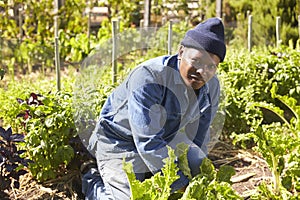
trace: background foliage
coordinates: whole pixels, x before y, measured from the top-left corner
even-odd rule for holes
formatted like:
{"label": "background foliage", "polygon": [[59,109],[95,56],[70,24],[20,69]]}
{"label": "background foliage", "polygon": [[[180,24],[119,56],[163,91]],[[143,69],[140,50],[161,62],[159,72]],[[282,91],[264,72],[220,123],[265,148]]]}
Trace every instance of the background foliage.
{"label": "background foliage", "polygon": [[253,23],[252,27],[253,31],[253,45],[263,46],[266,45],[276,45],[276,29],[276,18],[278,15],[281,19],[281,28],[280,32],[281,36],[282,44],[288,45],[290,40],[295,44],[299,37],[298,28],[298,16],[300,13],[300,9],[299,1],[293,0],[271,0],[263,1],[257,0],[253,1],[241,0],[243,1],[235,0],[226,0],[224,5],[225,21],[229,26],[228,29],[233,29],[231,34],[227,36],[234,41],[227,41],[233,45],[241,45],[246,47],[247,32],[248,20],[247,18],[250,13],[253,17]]}
{"label": "background foliage", "polygon": [[[95,100],[86,102],[93,108],[93,117],[98,115],[102,105],[110,91],[120,83],[132,68],[142,61],[159,55],[166,54],[168,33],[168,24],[162,24],[162,18],[169,13],[172,19],[178,20],[173,27],[172,53],[176,53],[180,41],[184,33],[195,24],[204,19],[215,15],[215,1],[199,1],[197,10],[187,9],[187,0],[176,1],[177,10],[168,6],[171,1],[152,0],[152,21],[155,26],[146,36],[140,29],[129,29],[138,25],[142,15],[138,11],[143,8],[139,1],[107,1],[104,5],[110,7],[108,18],[101,22],[99,30],[88,37],[87,32],[87,17],[84,13],[86,6],[97,6],[97,3],[86,5],[84,1],[78,0],[72,1],[66,0],[59,11],[60,24],[59,29],[60,53],[64,71],[71,70],[63,79],[62,92],[56,92],[53,72],[54,66],[54,22],[53,1],[46,0],[38,1],[18,1],[8,4],[12,1],[0,1],[1,10],[0,33],[1,55],[0,60],[0,113],[1,125],[7,130],[10,125],[14,133],[24,133],[26,142],[17,147],[33,161],[28,168],[35,178],[41,181],[52,179],[68,172],[70,165],[76,159],[77,149],[69,142],[76,136],[72,102],[74,80],[82,70],[79,66],[87,56],[94,56],[100,66],[107,67],[111,65],[111,19],[120,19],[119,28],[120,34],[118,38],[120,42],[118,65],[118,82],[111,85],[111,69],[107,68],[103,76],[99,76],[89,94]],[[249,147],[256,146],[256,149],[267,162],[275,177],[274,187],[260,186],[257,198],[263,197],[270,198],[286,194],[296,198],[299,192],[299,148],[289,149],[299,144],[299,118],[294,115],[299,112],[300,90],[300,71],[299,43],[297,29],[297,18],[300,8],[299,2],[292,0],[284,1],[280,0],[272,1],[244,1],[227,0],[223,5],[228,51],[225,62],[219,66],[219,73],[226,99],[223,103],[226,108],[226,119],[222,135],[225,140],[233,137],[238,145]],[[248,14],[253,14],[253,42],[256,46],[251,53],[245,50],[247,34],[247,18]],[[281,38],[281,47],[275,49],[275,16],[281,16],[282,21]],[[36,104],[29,105],[28,101],[33,94],[41,94]],[[275,84],[277,97],[282,97],[289,103],[284,103],[273,96]],[[215,179],[204,180],[199,178],[198,182],[213,183]],[[232,191],[227,183],[222,192]],[[291,130],[298,134],[296,140],[290,134]],[[18,16],[20,6],[22,10],[22,21]],[[296,124],[295,127],[285,125],[286,120],[289,124]],[[287,159],[288,166],[283,164],[283,159]],[[22,33],[20,31],[19,22],[22,22]],[[34,77],[36,71],[43,72]],[[212,169],[213,177],[218,176]],[[146,46],[136,46],[132,44],[142,44]],[[71,63],[74,67],[66,68]],[[195,185],[190,185],[191,192]],[[265,101],[272,105],[267,107]],[[279,137],[284,133],[286,137]]]}
{"label": "background foliage", "polygon": [[[1,66],[11,73],[17,70],[29,73],[34,69],[38,69],[53,68],[54,59],[54,18],[55,14],[53,0],[43,0],[38,2],[30,0],[26,1],[15,0],[15,1],[2,0],[0,3],[1,12],[0,31],[1,58]],[[142,18],[143,1],[99,1],[101,2],[91,1],[88,5],[85,1],[79,0],[73,1],[69,0],[65,0],[59,11],[59,27],[60,56],[65,66],[71,62],[75,64],[79,62],[84,58],[102,42],[111,38],[111,19],[120,19],[120,32],[131,27],[139,27]],[[246,47],[247,42],[247,17],[250,13],[253,17],[253,45],[259,46],[272,45],[276,45],[275,34],[275,24],[277,15],[281,17],[281,36],[282,44],[288,45],[290,41],[295,48],[299,36],[297,16],[300,14],[300,6],[298,1],[294,0],[285,1],[281,0],[271,1],[257,0],[249,2],[250,1],[223,0],[223,15],[226,31],[226,39],[228,44],[233,47]],[[152,0],[151,13],[151,20],[152,26],[157,27],[164,25],[168,20],[183,21],[188,22],[185,24],[195,25],[206,18],[215,16],[215,8],[216,4],[215,0],[204,0],[192,3],[188,0],[172,1]],[[94,6],[104,6],[108,8],[107,18],[99,22],[96,31],[88,37],[88,19],[87,8],[91,8]]]}

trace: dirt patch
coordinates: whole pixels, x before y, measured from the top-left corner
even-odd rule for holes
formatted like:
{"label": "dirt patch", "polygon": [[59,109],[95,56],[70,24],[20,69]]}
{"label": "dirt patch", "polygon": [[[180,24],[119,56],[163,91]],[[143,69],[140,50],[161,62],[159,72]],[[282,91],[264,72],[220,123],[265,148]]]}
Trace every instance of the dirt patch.
{"label": "dirt patch", "polygon": [[217,168],[223,165],[229,165],[234,167],[236,174],[232,177],[231,181],[233,182],[232,186],[241,196],[247,199],[256,192],[257,186],[263,181],[270,182],[272,175],[265,160],[264,160],[255,152],[251,150],[235,149],[233,146],[226,143],[220,142],[214,148],[209,154],[208,158],[209,157],[213,162],[216,167]]}
{"label": "dirt patch", "polygon": [[28,173],[20,178],[20,189],[13,188],[9,191],[4,191],[4,193],[0,194],[0,199],[28,200],[59,200],[57,199],[66,200],[74,200],[85,199],[81,191],[81,186],[80,175],[79,171],[72,171],[65,175],[52,181],[47,181],[42,184],[33,179],[32,174]]}

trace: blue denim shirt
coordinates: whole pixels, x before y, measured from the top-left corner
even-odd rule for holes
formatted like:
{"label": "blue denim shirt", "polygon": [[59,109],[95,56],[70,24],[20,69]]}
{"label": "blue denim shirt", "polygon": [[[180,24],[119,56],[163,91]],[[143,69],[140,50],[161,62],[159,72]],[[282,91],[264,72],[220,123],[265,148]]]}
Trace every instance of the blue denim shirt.
{"label": "blue denim shirt", "polygon": [[[197,96],[192,88],[187,88],[179,74],[177,54],[172,56],[162,56],[147,61],[141,64],[132,71],[122,84],[118,86],[108,98],[103,107],[97,124],[94,132],[97,136],[97,158],[101,160],[139,155],[152,173],[159,172],[163,165],[163,159],[168,157],[167,145],[181,142],[173,140],[175,135],[183,132],[200,148],[207,153],[206,145],[209,139],[209,127],[218,106],[218,101],[220,92],[218,79],[214,77],[200,89]],[[188,179],[181,174],[180,180],[182,187],[188,183]]]}

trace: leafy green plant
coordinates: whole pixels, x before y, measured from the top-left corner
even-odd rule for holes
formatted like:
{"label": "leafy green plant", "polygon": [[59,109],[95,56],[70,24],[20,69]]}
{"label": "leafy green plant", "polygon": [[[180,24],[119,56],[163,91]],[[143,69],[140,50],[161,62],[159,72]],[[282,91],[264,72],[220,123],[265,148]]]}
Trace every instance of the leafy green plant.
{"label": "leafy green plant", "polygon": [[273,184],[268,186],[265,184],[260,185],[258,189],[260,193],[252,198],[257,199],[265,198],[274,199],[293,199],[299,194],[299,187],[300,173],[299,169],[300,161],[299,157],[300,135],[300,106],[296,105],[297,101],[293,98],[276,94],[277,90],[277,84],[273,84],[271,91],[272,97],[280,100],[287,110],[292,113],[292,118],[288,120],[283,109],[272,104],[263,102],[253,103],[250,105],[253,109],[260,108],[266,109],[277,115],[281,122],[274,122],[270,124],[261,124],[262,120],[257,120],[257,126],[254,131],[242,136],[236,135],[238,139],[235,142],[241,139],[253,139],[257,146],[253,148],[263,156],[272,172]]}
{"label": "leafy green plant", "polygon": [[48,41],[39,41],[41,40],[36,41],[29,39],[24,39],[20,45],[14,50],[14,55],[18,62],[21,63],[23,62],[23,67],[27,65],[27,73],[31,73],[34,65],[37,66],[42,65],[51,66],[53,65],[54,51],[54,46]]}
{"label": "leafy green plant", "polygon": [[124,169],[127,175],[130,185],[132,197],[131,195],[131,200],[139,200],[137,199],[144,200],[161,200],[168,199],[171,193],[171,184],[180,177],[177,174],[178,169],[175,163],[175,154],[173,150],[169,147],[169,158],[164,160],[165,164],[161,171],[157,173],[152,177],[142,182],[136,179],[131,163],[124,163]]}
{"label": "leafy green plant", "polygon": [[11,127],[6,130],[4,128],[0,127],[0,137],[1,135],[0,142],[0,188],[2,191],[11,187],[11,183],[13,183],[13,186],[17,188],[20,186],[19,179],[20,176],[26,174],[27,172],[26,170],[22,169],[23,167],[28,165],[29,160],[25,158],[22,157],[25,150],[18,150],[17,146],[16,144],[20,142],[24,142],[24,135],[22,134],[14,134],[13,135]]}
{"label": "leafy green plant", "polygon": [[[5,81],[1,82],[0,91],[0,117],[2,124],[2,126],[6,127],[10,126],[14,132],[24,132],[20,124],[20,120],[15,117],[20,113],[20,111],[23,109],[16,99],[20,98],[21,99],[26,99],[31,92],[43,94],[47,94],[50,91],[56,89],[56,84],[55,80],[50,80],[44,76],[38,73],[34,74],[26,75],[23,77],[18,77],[18,81],[11,81],[12,78],[10,74],[5,74]],[[71,82],[71,78],[65,77],[62,81],[63,88],[69,89]]]}
{"label": "leafy green plant", "polygon": [[[235,173],[233,168],[229,166],[222,166],[217,173],[212,163],[209,159],[205,158],[202,162],[200,169],[200,173],[196,177],[192,178],[189,184],[186,188],[185,191],[181,190],[171,194],[171,184],[179,178],[177,174],[179,169],[175,161],[176,157],[173,149],[168,146],[169,153],[169,157],[164,160],[165,164],[161,171],[162,172],[157,173],[149,179],[147,179],[142,182],[136,179],[135,175],[133,171],[132,164],[124,162],[124,169],[127,174],[130,185],[131,193],[132,194],[131,199],[134,200],[142,199],[145,200],[164,200],[171,199],[190,200],[195,199],[199,200],[203,199],[242,199],[232,188],[230,184],[230,180],[231,176]],[[186,158],[184,162],[187,162]],[[188,171],[186,168],[184,171]]]}
{"label": "leafy green plant", "polygon": [[66,59],[71,61],[74,62],[79,62],[86,58],[93,49],[95,45],[96,37],[92,35],[89,39],[86,34],[77,34],[76,36],[68,38],[63,38],[62,36],[65,36],[67,35],[62,33],[62,35],[60,38],[62,39],[63,44],[61,47],[62,50],[65,51],[64,48],[70,49],[70,51],[67,55]]}
{"label": "leafy green plant", "polygon": [[283,127],[278,123],[274,123],[271,125],[263,125],[257,128],[257,129],[252,137],[258,146],[254,149],[262,154],[272,172],[273,182],[272,187],[264,187],[264,185],[260,186],[259,188],[262,195],[260,196],[264,196],[262,191],[268,190],[270,194],[268,197],[270,198],[273,196],[283,196],[288,195],[288,193],[282,182],[284,175],[284,170],[286,167],[286,161],[285,157],[294,150],[297,145],[299,145],[299,141],[294,143],[294,139],[291,135],[287,127]]}
{"label": "leafy green plant", "polygon": [[[246,50],[233,50],[229,51],[225,61],[219,65],[218,74],[222,84],[222,89],[225,95],[225,101],[221,102],[226,108],[226,117],[224,127],[224,136],[228,136],[233,132],[238,134],[242,133],[246,133],[250,131],[252,127],[256,127],[253,121],[261,116],[257,109],[248,109],[247,104],[250,102],[260,102],[264,101],[276,104],[269,91],[271,90],[273,83],[277,83],[278,87],[277,93],[280,95],[289,95],[298,101],[300,101],[300,83],[299,70],[300,60],[299,53],[296,49],[287,48],[273,49],[275,48],[255,49],[250,53]],[[273,119],[267,119],[271,121]]]}
{"label": "leafy green plant", "polygon": [[34,177],[41,181],[57,177],[61,173],[65,172],[66,166],[74,156],[74,152],[72,148],[69,144],[69,140],[74,136],[74,126],[71,105],[71,95],[67,93],[57,93],[53,95],[49,94],[46,96],[31,93],[30,97],[26,100],[18,100],[21,105],[22,111],[18,117],[22,117],[25,128],[26,134],[24,148],[28,149],[28,157],[34,162],[29,164],[29,168]]}
{"label": "leafy green plant", "polygon": [[1,37],[9,37],[16,38],[18,33],[18,31],[17,24],[15,20],[11,18],[9,11],[11,9],[11,5],[8,4],[8,2],[0,1],[0,6],[3,10],[1,13],[2,19],[0,22]]}
{"label": "leafy green plant", "polygon": [[108,16],[110,20],[113,18],[121,18],[127,28],[134,24],[135,25],[139,25],[139,21],[141,18],[141,14],[139,11],[141,10],[141,6],[139,1],[138,0],[128,1],[112,0],[108,0],[99,4],[102,6],[107,6],[109,10],[108,12],[109,16]]}
{"label": "leafy green plant", "polygon": [[180,200],[193,200],[191,199],[199,200],[203,200],[210,199],[208,200],[219,199],[243,199],[232,189],[230,179],[235,173],[233,167],[229,166],[223,166],[216,172],[215,169],[211,161],[206,157],[202,162],[200,169],[200,174],[199,174],[191,180],[184,193]]}

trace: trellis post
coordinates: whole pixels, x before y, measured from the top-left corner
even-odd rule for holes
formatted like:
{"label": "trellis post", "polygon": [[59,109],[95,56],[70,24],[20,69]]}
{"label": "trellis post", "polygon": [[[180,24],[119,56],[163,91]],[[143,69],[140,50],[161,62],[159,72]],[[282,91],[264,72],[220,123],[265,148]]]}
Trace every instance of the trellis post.
{"label": "trellis post", "polygon": [[280,32],[281,19],[278,15],[276,18],[276,46],[279,47],[281,43]]}
{"label": "trellis post", "polygon": [[299,38],[297,39],[300,39],[300,15],[298,15],[298,26]]}
{"label": "trellis post", "polygon": [[23,23],[22,10],[23,10],[21,6],[18,10],[19,10],[19,30],[20,34],[19,41],[21,42],[23,37],[23,33],[22,24]]}
{"label": "trellis post", "polygon": [[118,47],[118,43],[117,36],[119,28],[118,29],[118,24],[119,20],[112,20],[112,52],[112,83],[114,84],[116,83],[117,73],[117,61]]}
{"label": "trellis post", "polygon": [[151,19],[151,0],[144,0],[144,27],[149,27],[151,23],[150,21]]}
{"label": "trellis post", "polygon": [[88,30],[87,35],[89,39],[90,37],[91,23],[91,11],[89,7],[88,9]]}
{"label": "trellis post", "polygon": [[250,53],[252,49],[252,15],[249,14],[248,19],[248,49]]}
{"label": "trellis post", "polygon": [[222,18],[222,0],[217,0],[216,3],[216,16],[220,18]]}
{"label": "trellis post", "polygon": [[59,15],[58,13],[60,6],[60,0],[55,0],[55,8],[54,13],[55,11],[54,22],[54,35],[55,55],[55,60],[56,74],[57,90],[60,91],[61,89],[61,83],[60,66],[61,68],[60,63],[59,46],[59,41],[58,34],[59,24],[58,19]]}
{"label": "trellis post", "polygon": [[171,20],[169,21],[168,34],[168,55],[171,55],[172,53],[172,31],[173,21]]}

